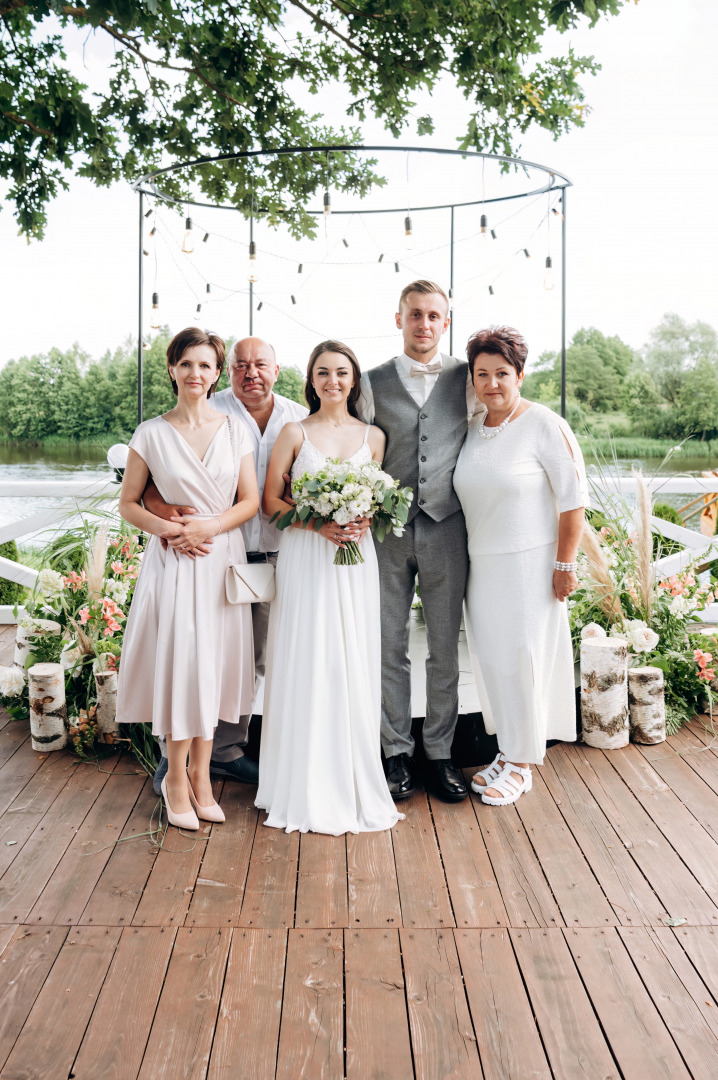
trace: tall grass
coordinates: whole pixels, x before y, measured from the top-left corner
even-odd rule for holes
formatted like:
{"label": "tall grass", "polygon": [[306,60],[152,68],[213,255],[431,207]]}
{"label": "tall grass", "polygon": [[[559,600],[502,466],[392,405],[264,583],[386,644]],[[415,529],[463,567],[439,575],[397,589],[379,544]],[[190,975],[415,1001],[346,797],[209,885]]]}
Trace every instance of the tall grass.
{"label": "tall grass", "polygon": [[[677,440],[644,438],[645,437],[624,437],[620,436],[609,438],[577,434],[577,438],[586,457],[603,459],[624,458],[650,458],[661,459],[666,457],[677,444]],[[718,439],[702,441],[693,438],[682,443],[682,451],[685,456],[693,458],[701,458],[718,466]]]}

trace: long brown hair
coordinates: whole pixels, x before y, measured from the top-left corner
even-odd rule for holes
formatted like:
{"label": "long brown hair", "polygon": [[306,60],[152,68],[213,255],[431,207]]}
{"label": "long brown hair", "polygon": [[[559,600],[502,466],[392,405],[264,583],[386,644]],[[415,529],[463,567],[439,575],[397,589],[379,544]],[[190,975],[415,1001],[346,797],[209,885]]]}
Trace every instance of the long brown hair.
{"label": "long brown hair", "polygon": [[311,414],[318,412],[322,404],[312,384],[312,375],[315,364],[321,355],[329,352],[338,353],[346,357],[352,365],[354,381],[347,399],[347,409],[350,415],[359,420],[356,404],[361,394],[361,372],[357,358],[351,348],[340,341],[329,339],[316,346],[311,353],[308,364],[304,390],[305,397]]}
{"label": "long brown hair", "polygon": [[[198,345],[209,345],[215,353],[217,369],[217,377],[207,394],[208,400],[214,391],[224,368],[225,356],[225,343],[219,336],[213,333],[204,331],[197,327],[189,327],[177,333],[170,342],[167,348],[167,356],[168,374],[170,368],[175,367],[187,350]],[[178,392],[176,381],[169,377],[176,397]]]}

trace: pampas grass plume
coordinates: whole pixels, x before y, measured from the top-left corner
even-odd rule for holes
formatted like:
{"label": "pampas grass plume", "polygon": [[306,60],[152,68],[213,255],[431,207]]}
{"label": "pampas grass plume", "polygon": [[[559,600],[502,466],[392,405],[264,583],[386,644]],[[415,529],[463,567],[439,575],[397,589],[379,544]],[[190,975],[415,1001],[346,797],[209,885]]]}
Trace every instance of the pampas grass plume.
{"label": "pampas grass plume", "polygon": [[634,470],[633,474],[636,484],[637,507],[636,536],[634,543],[635,559],[635,579],[644,621],[650,622],[654,597],[653,542],[651,523],[652,509],[652,501],[648,485],[641,472]]}
{"label": "pampas grass plume", "polygon": [[589,522],[585,519],[582,539],[580,547],[586,556],[590,575],[594,583],[601,607],[605,613],[618,622],[622,622],[625,618],[617,593],[616,587],[611,577],[609,565],[601,542],[597,534]]}

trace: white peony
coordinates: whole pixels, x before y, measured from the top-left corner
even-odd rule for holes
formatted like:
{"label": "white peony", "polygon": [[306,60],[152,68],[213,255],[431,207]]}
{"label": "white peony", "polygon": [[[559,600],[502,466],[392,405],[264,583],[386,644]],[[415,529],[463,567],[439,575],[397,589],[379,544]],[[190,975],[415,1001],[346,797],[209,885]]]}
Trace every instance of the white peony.
{"label": "white peony", "polygon": [[686,615],[690,611],[690,606],[688,600],[679,594],[678,596],[674,597],[670,605],[670,613],[675,616],[682,617]]}
{"label": "white peony", "polygon": [[0,666],[0,696],[5,697],[15,697],[20,696],[24,688],[26,680],[26,676],[24,671],[16,666],[10,667]]}
{"label": "white peony", "polygon": [[64,670],[69,670],[74,667],[76,663],[80,660],[83,654],[82,649],[77,645],[72,646],[66,646],[62,651],[60,655],[60,662]]}
{"label": "white peony", "polygon": [[629,620],[624,626],[624,635],[628,641],[633,651],[637,653],[649,652],[656,648],[659,640],[659,635],[647,626],[645,622],[641,620]]}
{"label": "white peony", "polygon": [[65,584],[63,575],[51,569],[46,568],[40,571],[37,581],[37,589],[43,593],[46,597],[51,598],[58,596],[63,591]]}
{"label": "white peony", "polygon": [[605,629],[596,623],[589,623],[582,629],[581,634],[582,640],[588,639],[603,638],[607,636]]}
{"label": "white peony", "polygon": [[120,607],[126,603],[128,596],[130,587],[130,583],[119,579],[109,578],[106,583],[106,592]]}

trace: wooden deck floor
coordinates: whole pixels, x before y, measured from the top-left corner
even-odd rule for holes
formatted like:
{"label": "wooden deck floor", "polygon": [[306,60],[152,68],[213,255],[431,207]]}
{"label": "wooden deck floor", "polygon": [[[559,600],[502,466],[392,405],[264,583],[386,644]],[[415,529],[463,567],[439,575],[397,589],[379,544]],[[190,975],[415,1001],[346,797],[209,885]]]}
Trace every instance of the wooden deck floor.
{"label": "wooden deck floor", "polygon": [[0,1074],[3,1080],[180,1080],[310,1080],[411,1080],[545,1080],[715,1079],[718,1074],[718,753],[700,722],[660,746],[606,753],[579,746],[556,746],[517,807],[489,808],[473,800],[451,807],[419,793],[402,806],[408,817],[391,832],[341,838],[288,835],[264,828],[252,804],[253,790],[230,782],[216,785],[228,822],[190,837],[171,829],[159,853],[144,837],[116,845],[115,840],[145,833],[156,799],[131,757],[117,757],[97,768],[62,753],[40,755],[31,750],[25,727],[0,714]]}

